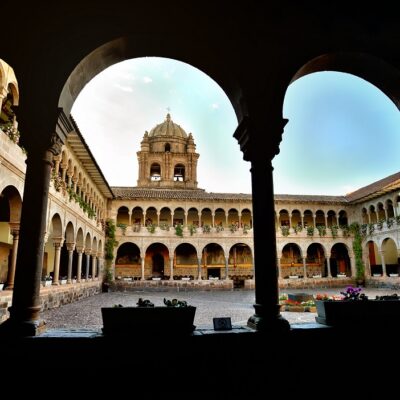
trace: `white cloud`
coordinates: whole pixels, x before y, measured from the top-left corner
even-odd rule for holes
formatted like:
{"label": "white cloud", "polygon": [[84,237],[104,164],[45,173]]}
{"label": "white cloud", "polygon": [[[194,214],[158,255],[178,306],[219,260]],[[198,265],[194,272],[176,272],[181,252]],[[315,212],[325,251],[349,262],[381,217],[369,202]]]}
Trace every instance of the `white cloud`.
{"label": "white cloud", "polygon": [[342,186],[343,194],[348,194],[353,192],[358,188],[353,187],[355,186],[348,185],[344,185],[346,186]]}
{"label": "white cloud", "polygon": [[213,103],[212,105],[211,103],[211,108],[214,109],[218,109],[219,108],[219,104],[217,103]]}
{"label": "white cloud", "polygon": [[114,88],[115,87],[123,91],[128,92],[133,92],[133,89],[132,88],[127,86],[123,86],[117,83],[118,84],[114,84]]}
{"label": "white cloud", "polygon": [[147,76],[146,76],[144,77],[143,78],[143,82],[145,83],[149,83],[153,82],[152,78],[151,78]]}

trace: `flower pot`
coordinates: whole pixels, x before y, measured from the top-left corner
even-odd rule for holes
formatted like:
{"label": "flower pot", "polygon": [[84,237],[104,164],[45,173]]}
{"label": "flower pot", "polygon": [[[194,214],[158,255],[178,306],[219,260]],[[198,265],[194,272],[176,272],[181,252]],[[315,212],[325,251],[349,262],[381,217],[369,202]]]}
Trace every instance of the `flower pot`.
{"label": "flower pot", "polygon": [[103,331],[104,335],[128,336],[131,335],[155,335],[164,336],[169,334],[176,335],[188,335],[196,328],[193,324],[196,308],[192,306],[182,307],[167,307],[163,306],[159,307],[105,307],[101,308],[103,323]]}
{"label": "flower pot", "polygon": [[340,300],[338,301],[315,301],[317,309],[317,314],[316,321],[321,324],[334,326],[349,325],[373,326],[388,325],[399,325],[400,321],[400,300],[362,300],[346,301]]}

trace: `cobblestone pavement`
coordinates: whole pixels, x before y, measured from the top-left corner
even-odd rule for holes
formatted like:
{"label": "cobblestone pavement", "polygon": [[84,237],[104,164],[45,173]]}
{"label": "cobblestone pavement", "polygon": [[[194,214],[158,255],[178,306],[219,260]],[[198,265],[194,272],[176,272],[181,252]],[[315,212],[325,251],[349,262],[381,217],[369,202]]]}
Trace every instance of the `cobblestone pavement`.
{"label": "cobblestone pavement", "polygon": [[[100,330],[102,326],[101,307],[119,304],[126,306],[135,306],[139,298],[148,299],[157,306],[163,305],[163,298],[185,300],[189,304],[197,307],[194,324],[198,327],[212,327],[212,317],[231,317],[232,325],[245,325],[248,319],[254,312],[253,305],[255,301],[254,291],[250,290],[216,291],[150,291],[138,290],[138,291],[103,293],[54,309],[43,312],[41,317],[46,321],[48,329],[59,328],[86,328]],[[302,312],[282,312],[283,316],[292,324],[315,322],[316,313]],[[292,289],[282,290],[281,293],[326,293],[330,295],[339,295],[344,288],[329,289]],[[374,299],[376,295],[393,294],[394,290],[382,289],[363,289],[363,293]]]}

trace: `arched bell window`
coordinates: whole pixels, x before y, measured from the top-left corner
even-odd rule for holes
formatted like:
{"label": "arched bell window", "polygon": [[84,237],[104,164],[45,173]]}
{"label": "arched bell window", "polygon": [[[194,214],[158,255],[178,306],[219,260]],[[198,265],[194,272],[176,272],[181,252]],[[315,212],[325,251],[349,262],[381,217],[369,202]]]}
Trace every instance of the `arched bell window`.
{"label": "arched bell window", "polygon": [[182,183],[185,179],[185,166],[181,164],[177,164],[174,169],[174,181],[182,181]]}
{"label": "arched bell window", "polygon": [[150,177],[151,181],[160,181],[161,179],[161,168],[159,164],[155,163],[154,162],[151,166],[150,173]]}

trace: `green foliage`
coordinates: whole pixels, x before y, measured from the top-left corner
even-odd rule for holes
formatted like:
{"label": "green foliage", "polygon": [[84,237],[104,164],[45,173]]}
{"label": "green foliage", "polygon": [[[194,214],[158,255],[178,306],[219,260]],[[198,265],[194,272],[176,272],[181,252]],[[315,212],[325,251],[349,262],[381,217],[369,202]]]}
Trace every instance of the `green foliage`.
{"label": "green foliage", "polygon": [[115,233],[116,227],[114,221],[110,219],[107,219],[106,224],[106,228],[105,255],[105,259],[109,262],[113,261],[114,255],[114,249],[118,244],[118,243],[115,239]]}
{"label": "green foliage", "polygon": [[156,233],[155,232],[156,225],[151,223],[149,225],[148,223],[146,227],[148,231],[148,232],[154,234],[152,233]]}
{"label": "green foliage", "polygon": [[163,303],[168,307],[188,307],[188,305],[186,301],[180,301],[176,299],[168,300],[164,298]]}
{"label": "green foliage", "polygon": [[211,231],[211,226],[207,224],[205,224],[204,226],[203,224],[202,230],[203,228],[203,233],[210,233]]}
{"label": "green foliage", "polygon": [[125,236],[127,225],[122,223],[118,223],[117,226],[117,227],[121,228],[123,236],[124,234]]}
{"label": "green foliage", "polygon": [[317,228],[320,237],[326,236],[326,227],[323,225],[318,225]]}
{"label": "green foliage", "polygon": [[332,237],[335,238],[338,236],[338,227],[337,225],[333,225],[329,228],[331,229]]}
{"label": "green foliage", "polygon": [[183,228],[181,224],[177,224],[176,226],[175,224],[175,234],[178,236],[183,237]]}
{"label": "green foliage", "polygon": [[314,226],[307,226],[307,236],[313,236],[314,234]]}
{"label": "green foliage", "polygon": [[197,229],[195,225],[192,224],[188,226],[189,231],[191,236],[198,231],[197,230]]}
{"label": "green foliage", "polygon": [[354,235],[353,244],[353,249],[355,257],[356,269],[356,279],[360,280],[364,280],[365,272],[365,267],[362,258],[362,232],[359,224],[355,222],[349,226],[350,232]]}
{"label": "green foliage", "polygon": [[289,226],[281,226],[280,229],[281,227],[281,232],[283,236],[289,236]]}

